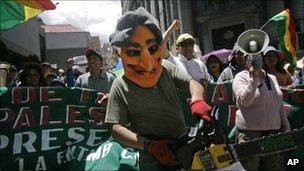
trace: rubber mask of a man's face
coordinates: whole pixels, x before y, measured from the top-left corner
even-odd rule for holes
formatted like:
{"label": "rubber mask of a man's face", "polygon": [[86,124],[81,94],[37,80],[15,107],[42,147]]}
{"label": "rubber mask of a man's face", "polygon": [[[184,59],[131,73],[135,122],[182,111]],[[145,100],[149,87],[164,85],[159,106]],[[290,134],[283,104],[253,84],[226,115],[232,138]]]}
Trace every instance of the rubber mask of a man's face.
{"label": "rubber mask of a man's face", "polygon": [[157,40],[155,35],[150,31],[148,27],[144,26],[138,26],[130,39],[130,43],[126,46],[122,47],[120,56],[122,60],[125,76],[130,80],[139,86],[145,88],[149,88],[155,86],[161,74],[162,70],[162,62],[163,50],[161,46]]}

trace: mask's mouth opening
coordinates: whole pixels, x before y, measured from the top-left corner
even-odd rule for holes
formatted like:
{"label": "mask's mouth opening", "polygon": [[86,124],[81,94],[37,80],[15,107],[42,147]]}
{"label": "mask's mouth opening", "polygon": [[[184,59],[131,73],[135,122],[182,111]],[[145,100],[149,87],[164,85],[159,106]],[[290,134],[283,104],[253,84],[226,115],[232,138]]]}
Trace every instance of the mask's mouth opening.
{"label": "mask's mouth opening", "polygon": [[137,74],[142,75],[155,74],[156,72],[156,68],[154,68],[150,71],[136,70],[135,70]]}

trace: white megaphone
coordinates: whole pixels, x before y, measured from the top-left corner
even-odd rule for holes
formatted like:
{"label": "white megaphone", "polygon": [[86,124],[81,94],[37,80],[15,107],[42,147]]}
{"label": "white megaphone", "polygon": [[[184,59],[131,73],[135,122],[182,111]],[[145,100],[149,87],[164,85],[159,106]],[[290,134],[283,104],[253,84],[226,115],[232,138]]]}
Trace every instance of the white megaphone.
{"label": "white megaphone", "polygon": [[267,34],[263,31],[259,29],[251,29],[242,33],[238,38],[236,44],[239,48],[244,54],[244,56],[247,56],[247,62],[249,62],[253,63],[257,66],[261,68],[263,64],[262,59],[262,51],[268,46],[269,42],[269,38]]}

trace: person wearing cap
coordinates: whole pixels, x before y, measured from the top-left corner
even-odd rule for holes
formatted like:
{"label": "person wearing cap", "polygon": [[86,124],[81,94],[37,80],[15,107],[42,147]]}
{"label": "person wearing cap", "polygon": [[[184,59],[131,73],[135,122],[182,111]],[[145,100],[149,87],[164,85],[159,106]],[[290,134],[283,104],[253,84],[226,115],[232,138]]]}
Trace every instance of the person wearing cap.
{"label": "person wearing cap", "polygon": [[176,41],[176,48],[178,55],[178,57],[181,62],[189,75],[194,79],[199,82],[204,86],[209,82],[213,82],[212,78],[208,72],[206,65],[199,59],[195,58],[194,53],[194,47],[195,39],[190,34],[186,33],[184,33],[179,36]]}
{"label": "person wearing cap", "polygon": [[165,59],[176,65],[178,68],[187,74],[189,74],[188,73],[182,62],[181,62],[177,56],[173,56],[173,54],[168,50],[167,45],[169,38],[173,31],[179,29],[181,25],[180,21],[178,20],[174,20],[167,30],[163,33],[163,36],[162,45],[164,49],[164,59]]}
{"label": "person wearing cap", "polygon": [[52,68],[50,63],[48,62],[44,62],[40,64],[42,65],[41,66],[43,73],[44,76],[52,72]]}
{"label": "person wearing cap", "polygon": [[281,61],[279,61],[279,54],[280,52],[272,46],[267,46],[263,52],[263,68],[266,72],[275,76],[280,86],[284,86],[284,87],[293,85],[292,84],[292,80],[291,77],[292,77],[283,67],[283,62]]}
{"label": "person wearing cap", "polygon": [[[172,32],[180,28],[181,24],[179,20],[174,20],[170,26],[165,32],[163,35],[164,38],[162,42],[162,45],[165,51],[164,58],[176,65],[179,69],[193,77],[196,81],[200,82],[201,84],[205,86],[207,82],[212,82],[214,81],[212,77],[208,72],[207,68],[203,62],[198,57],[202,56],[199,48],[195,43],[194,45],[195,40],[194,39],[191,35],[186,33],[179,36],[176,42],[176,51],[178,52],[178,56],[173,56],[171,52],[167,49],[166,45]],[[184,47],[186,46],[180,46],[186,44],[188,43],[186,42],[190,42],[190,46]]]}
{"label": "person wearing cap", "polygon": [[176,163],[175,157],[168,145],[169,141],[178,137],[186,127],[179,96],[177,94],[177,88],[186,89],[191,92],[191,107],[193,115],[202,118],[207,122],[211,122],[210,112],[211,108],[203,99],[204,90],[202,86],[190,76],[182,72],[172,63],[164,59],[164,50],[162,46],[162,35],[157,20],[147,11],[141,7],[136,10],[126,12],[118,21],[115,31],[110,37],[110,42],[118,56],[122,59],[124,74],[121,78],[117,78],[114,82],[110,92],[105,121],[111,125],[111,132],[114,139],[125,145],[139,150],[139,166],[141,170],[167,170],[178,169],[167,166]]}
{"label": "person wearing cap", "polygon": [[[170,36],[173,32],[175,30],[176,30],[180,29],[181,25],[181,22],[178,20],[174,20],[167,30],[163,33],[163,38],[162,45],[165,51],[164,59],[166,59],[174,64],[180,69],[184,72],[188,74],[191,73],[191,67],[189,72],[189,68],[186,68],[187,65],[185,61],[179,60],[182,59],[178,56],[173,56],[173,54],[168,50],[167,46],[166,46]],[[200,50],[198,45],[194,43],[193,48],[193,55],[195,59],[194,59],[199,65],[202,69],[203,71],[208,72],[203,68],[206,68],[205,64],[200,60],[202,56],[201,50]],[[206,74],[208,75],[208,79],[204,79],[204,81],[208,81],[208,80],[212,81],[213,80],[210,74]],[[196,79],[198,81],[203,82],[202,80]],[[190,36],[194,41],[194,39],[190,34]],[[177,51],[177,47],[175,50]]]}
{"label": "person wearing cap", "polygon": [[236,44],[233,48],[232,53],[228,58],[228,67],[225,68],[222,72],[218,78],[217,83],[222,83],[228,81],[233,81],[234,78],[236,74],[240,72],[245,69],[246,66],[245,59],[243,52],[242,53],[237,45]]}
{"label": "person wearing cap", "polygon": [[[252,139],[284,131],[290,130],[290,125],[284,109],[283,100],[283,95],[278,82],[275,76],[267,73],[258,65],[254,63],[248,58],[245,57],[246,69],[236,74],[233,80],[232,87],[238,109],[236,112],[235,123],[237,130],[237,143],[242,143]],[[261,157],[253,156],[247,159],[242,160],[242,164],[246,170],[284,170],[284,163],[282,155],[278,154],[273,154],[273,155]]]}
{"label": "person wearing cap", "polygon": [[75,87],[80,87],[92,89],[96,90],[103,93],[107,93],[110,92],[110,89],[115,78],[112,74],[102,69],[103,63],[102,55],[98,52],[97,51],[92,49],[88,49],[85,54],[85,55],[87,59],[89,68],[90,68],[90,72],[80,75],[77,79],[75,83]]}
{"label": "person wearing cap", "polygon": [[59,74],[59,73],[58,69],[57,64],[51,64],[47,62],[43,62],[41,65],[42,71],[43,71],[43,75],[47,83],[47,85],[51,85],[50,84],[53,80],[53,79],[57,78],[55,79],[62,79],[62,82],[64,82],[64,78],[62,78]]}

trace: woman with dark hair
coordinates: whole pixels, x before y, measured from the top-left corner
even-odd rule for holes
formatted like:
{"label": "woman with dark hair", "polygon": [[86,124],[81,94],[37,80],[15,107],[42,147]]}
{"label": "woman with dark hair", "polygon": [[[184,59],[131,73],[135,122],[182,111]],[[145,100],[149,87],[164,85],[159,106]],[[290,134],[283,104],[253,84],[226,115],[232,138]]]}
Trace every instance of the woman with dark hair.
{"label": "woman with dark hair", "polygon": [[275,76],[280,86],[290,86],[292,83],[291,75],[283,68],[283,63],[279,61],[279,53],[274,47],[270,46],[268,46],[263,52],[263,68],[266,72]]}
{"label": "woman with dark hair", "polygon": [[[261,67],[250,60],[250,58],[245,57],[246,69],[235,75],[232,86],[235,99],[238,110],[236,111],[235,122],[237,129],[237,143],[242,143],[259,137],[266,136],[280,132],[290,130],[290,125],[283,104],[283,94],[275,76],[264,71]],[[278,171],[284,169],[284,159],[282,155],[278,154],[272,154],[272,155],[260,157],[261,156],[254,156],[242,160],[243,167],[247,170],[273,170]]]}
{"label": "woman with dark hair", "polygon": [[21,83],[20,86],[47,86],[47,84],[44,78],[41,66],[37,63],[26,63],[23,70],[19,75]]}
{"label": "woman with dark hair", "polygon": [[213,82],[217,82],[218,79],[224,68],[222,63],[220,59],[215,55],[211,54],[208,58],[206,62],[207,68],[209,73],[212,77],[213,78]]}

